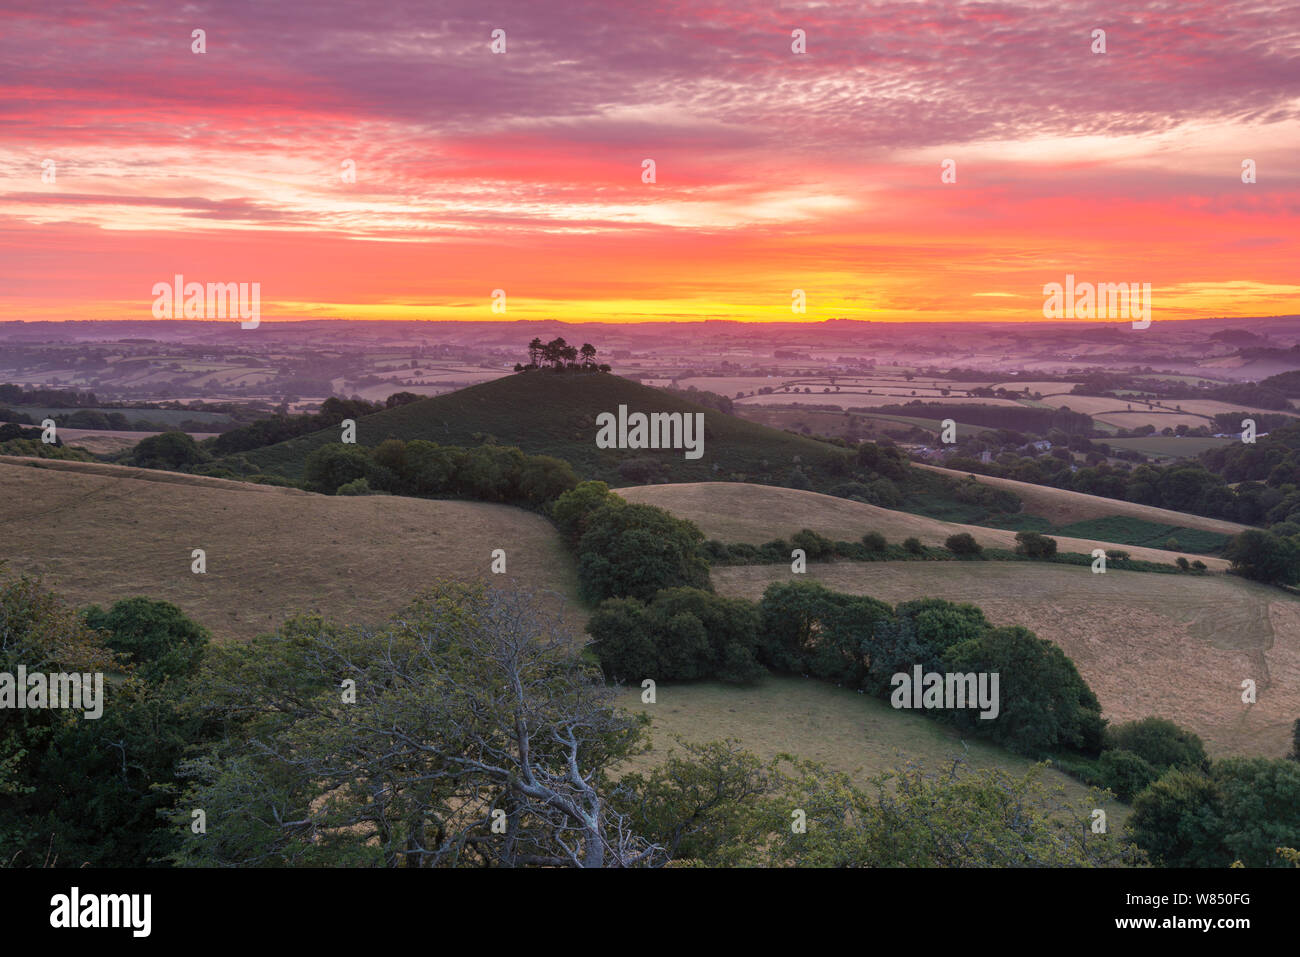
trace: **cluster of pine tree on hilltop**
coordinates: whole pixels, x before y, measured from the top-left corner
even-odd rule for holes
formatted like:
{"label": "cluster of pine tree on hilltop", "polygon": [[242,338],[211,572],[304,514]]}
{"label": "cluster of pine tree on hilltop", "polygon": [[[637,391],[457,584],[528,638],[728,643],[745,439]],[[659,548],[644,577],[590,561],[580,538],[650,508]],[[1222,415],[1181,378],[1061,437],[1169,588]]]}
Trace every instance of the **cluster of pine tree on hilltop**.
{"label": "cluster of pine tree on hilltop", "polygon": [[530,362],[526,365],[517,362],[513,371],[520,372],[548,368],[556,372],[571,371],[588,371],[611,372],[611,367],[607,364],[596,364],[597,349],[589,343],[585,343],[580,347],[570,346],[562,336],[544,344],[538,336],[530,341],[528,348]]}

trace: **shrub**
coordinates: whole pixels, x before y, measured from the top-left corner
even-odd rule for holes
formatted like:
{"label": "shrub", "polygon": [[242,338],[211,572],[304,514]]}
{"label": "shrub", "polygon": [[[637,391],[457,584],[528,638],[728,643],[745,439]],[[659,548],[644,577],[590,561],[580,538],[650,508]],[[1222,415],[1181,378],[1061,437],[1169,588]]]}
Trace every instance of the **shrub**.
{"label": "shrub", "polygon": [[953,716],[959,727],[982,734],[1020,753],[1038,756],[1058,747],[1073,748],[1095,755],[1101,748],[1104,725],[1099,702],[1071,661],[1056,644],[1040,638],[1021,626],[987,629],[977,638],[952,646],[943,656],[947,671],[999,673],[1000,710],[997,719],[983,720],[971,709],[955,711]]}
{"label": "shrub", "polygon": [[345,496],[360,496],[373,494],[367,478],[363,477],[345,483],[339,486],[335,493],[336,495]]}
{"label": "shrub", "polygon": [[638,683],[646,677],[659,681],[714,679],[731,683],[750,683],[766,673],[755,657],[759,628],[758,608],[747,600],[725,598],[694,588],[661,589],[649,604],[636,599],[608,599],[601,604],[586,628],[594,640],[594,650],[607,676]]}
{"label": "shrub", "polygon": [[956,555],[967,556],[973,556],[982,554],[982,547],[971,534],[962,532],[948,537],[945,541],[945,547]]}
{"label": "shrub", "polygon": [[610,597],[635,597],[649,602],[660,589],[681,586],[709,589],[709,567],[701,548],[704,536],[693,523],[675,518],[663,509],[643,504],[605,504],[587,517],[586,528],[578,542],[580,595],[588,602],[598,602]]}
{"label": "shrub", "polygon": [[835,554],[835,545],[831,540],[810,529],[804,529],[792,536],[791,543],[795,548],[802,548],[810,560],[818,560],[831,557]]}
{"label": "shrub", "polygon": [[887,541],[884,535],[876,530],[863,535],[862,539],[862,543],[870,552],[884,552],[887,548]]}
{"label": "shrub", "polygon": [[1015,548],[1016,553],[1037,559],[1049,559],[1057,554],[1057,540],[1033,531],[1022,531],[1015,535],[1017,544]]}
{"label": "shrub", "polygon": [[1155,717],[1149,717],[1120,724],[1107,729],[1106,746],[1111,749],[1128,751],[1141,757],[1160,773],[1173,766],[1206,769],[1209,762],[1202,742],[1197,735],[1166,719]]}
{"label": "shrub", "polygon": [[1110,789],[1120,800],[1128,802],[1159,778],[1160,772],[1140,756],[1130,751],[1120,749],[1104,751],[1098,762],[1098,775],[1102,786]]}
{"label": "shrub", "polygon": [[196,672],[202,653],[209,640],[208,631],[190,619],[175,605],[165,601],[138,597],[116,601],[107,612],[95,605],[83,612],[87,625],[105,634],[104,643],[118,656],[136,667],[139,674],[148,681],[156,682],[167,676],[187,676]]}

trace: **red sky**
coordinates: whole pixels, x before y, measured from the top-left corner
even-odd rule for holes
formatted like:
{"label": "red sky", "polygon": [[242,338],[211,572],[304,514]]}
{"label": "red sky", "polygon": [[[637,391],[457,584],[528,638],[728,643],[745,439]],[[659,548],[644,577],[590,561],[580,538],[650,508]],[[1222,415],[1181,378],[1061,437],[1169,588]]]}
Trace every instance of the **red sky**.
{"label": "red sky", "polygon": [[[1042,320],[1043,284],[1064,280],[1151,283],[1154,319],[1300,313],[1300,20],[1292,3],[754,3],[456,2],[334,3],[0,3],[0,319],[148,319],[158,281],[260,282],[263,317],[489,319],[492,290],[506,290],[506,319],[628,320],[697,319]],[[791,314],[791,290],[805,290],[807,313]],[[492,30],[506,31],[506,53],[491,52]],[[206,53],[192,53],[192,30],[205,30]],[[1092,53],[1094,29],[1106,30],[1106,53]],[[644,159],[656,161],[656,183],[641,182]],[[956,162],[956,183],[940,182],[945,159]],[[1242,183],[1244,160],[1255,160],[1257,183]],[[791,51],[793,30],[806,32],[806,53]],[[342,180],[344,161],[355,162],[356,182]]]}

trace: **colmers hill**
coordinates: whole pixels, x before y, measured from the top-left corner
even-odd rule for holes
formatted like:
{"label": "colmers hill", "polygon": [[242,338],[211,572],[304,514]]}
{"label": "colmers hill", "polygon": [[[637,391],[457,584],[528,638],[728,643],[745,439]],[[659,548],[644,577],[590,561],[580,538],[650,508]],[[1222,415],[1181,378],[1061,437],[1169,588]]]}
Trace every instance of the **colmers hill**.
{"label": "colmers hill", "polygon": [[[647,482],[744,481],[789,485],[796,468],[808,479],[808,487],[823,490],[853,480],[849,451],[830,444],[752,423],[666,392],[608,374],[534,371],[518,374],[377,412],[357,420],[356,443],[372,447],[389,438],[432,441],[441,445],[474,447],[487,443],[518,447],[527,454],[555,456],[569,462],[581,478],[603,480],[614,486]],[[629,413],[704,413],[704,451],[699,459],[687,459],[682,449],[597,448],[598,418],[603,412],[617,416],[622,404]],[[320,446],[340,441],[341,429],[332,427],[308,435],[219,459],[213,464],[241,475],[256,472],[300,480],[307,456]]]}

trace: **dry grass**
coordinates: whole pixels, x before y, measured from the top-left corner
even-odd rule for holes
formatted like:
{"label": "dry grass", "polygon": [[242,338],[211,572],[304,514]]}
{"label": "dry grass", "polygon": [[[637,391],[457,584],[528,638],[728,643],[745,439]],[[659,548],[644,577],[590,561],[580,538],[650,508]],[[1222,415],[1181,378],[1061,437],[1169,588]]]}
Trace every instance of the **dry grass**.
{"label": "dry grass", "polygon": [[[676,736],[697,743],[733,737],[761,758],[769,759],[783,752],[822,763],[830,768],[850,774],[859,785],[866,785],[870,778],[912,761],[932,771],[945,767],[960,756],[973,768],[999,768],[1022,775],[1033,763],[977,740],[963,741],[954,729],[914,712],[897,711],[882,701],[811,679],[771,677],[754,687],[741,688],[712,683],[658,686],[656,704],[642,704],[638,688],[621,693],[616,703],[630,711],[651,714],[653,750],[628,762],[629,770],[645,771],[662,761],[677,746]],[[1049,771],[1043,781],[1049,786],[1064,786],[1069,797],[1083,797],[1089,789],[1061,772]],[[1112,801],[1106,805],[1108,816],[1127,816],[1127,806]]]}
{"label": "dry grass", "polygon": [[[740,483],[685,483],[624,488],[615,490],[627,500],[655,505],[695,522],[707,537],[727,542],[763,543],[778,538],[787,538],[806,527],[835,540],[856,541],[867,531],[878,531],[894,544],[914,535],[927,545],[942,545],[945,539],[956,532],[968,532],[986,547],[1015,548],[1015,532],[953,523],[807,491]],[[1093,540],[1055,536],[1062,552],[1090,553],[1095,547],[1128,551],[1134,558],[1172,564],[1181,553]],[[1149,509],[1178,519],[1148,519],[1195,527],[1180,513]],[[1221,559],[1201,557],[1211,570],[1225,570],[1229,564]],[[1119,507],[1105,514],[1120,514]]]}
{"label": "dry grass", "polygon": [[[173,602],[211,630],[217,640],[242,639],[273,629],[294,610],[318,611],[347,623],[381,622],[438,579],[511,581],[522,588],[566,595],[566,623],[579,634],[587,616],[576,604],[576,573],[554,527],[542,517],[510,506],[381,496],[329,497],[288,489],[106,465],[4,457],[0,459],[0,555],[11,573],[38,573],[74,604],[105,603],[137,594]],[[507,552],[507,575],[490,575],[490,550],[500,547]],[[191,573],[191,549],[206,549],[207,574]]]}
{"label": "dry grass", "polygon": [[[1200,734],[1210,753],[1280,757],[1286,752],[1292,724],[1300,714],[1300,601],[1284,592],[1227,576],[1182,576],[1113,571],[1098,576],[1083,567],[1027,563],[967,562],[926,563],[912,562],[809,564],[807,576],[839,591],[868,595],[893,603],[927,596],[978,604],[995,625],[1021,625],[1058,644],[1075,663],[1113,722],[1158,715]],[[790,580],[789,566],[714,568],[714,584],[721,594],[757,599],[769,583]],[[1257,682],[1259,700],[1253,705],[1242,704],[1240,684],[1247,677]]]}
{"label": "dry grass", "polygon": [[[1067,525],[1074,522],[1111,516],[1121,516],[1156,523],[1234,535],[1248,527],[1237,523],[1071,491],[1058,489],[993,476],[975,475],[979,483],[1010,491],[1024,501],[1024,512],[1046,518],[1056,525]],[[969,473],[928,465],[915,465],[922,468],[964,480]]]}

